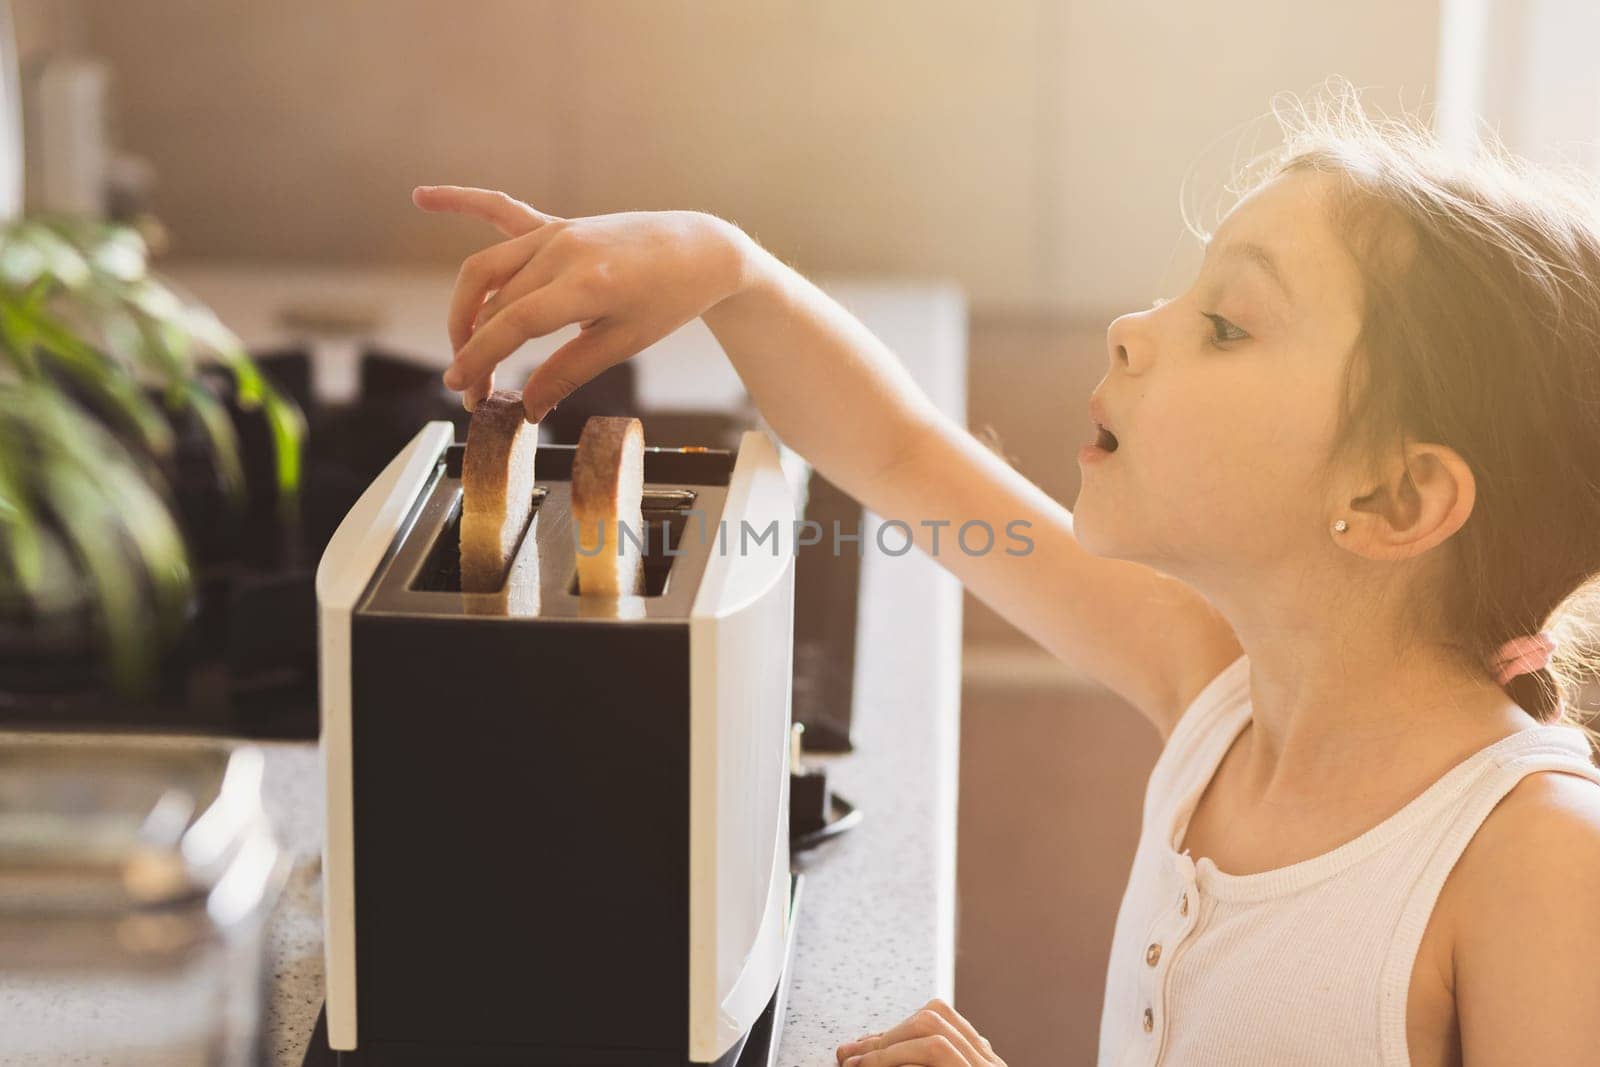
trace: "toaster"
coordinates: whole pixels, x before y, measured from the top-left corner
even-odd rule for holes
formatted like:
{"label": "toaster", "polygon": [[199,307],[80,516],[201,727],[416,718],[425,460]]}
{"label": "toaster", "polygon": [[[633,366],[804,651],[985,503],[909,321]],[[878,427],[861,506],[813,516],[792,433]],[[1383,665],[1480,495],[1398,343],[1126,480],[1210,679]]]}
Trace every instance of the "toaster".
{"label": "toaster", "polygon": [[339,1063],[733,1065],[755,1032],[780,1026],[795,886],[789,871],[788,819],[793,641],[795,498],[774,442],[761,431],[744,432],[735,449],[645,448],[643,595],[605,598],[578,596],[569,485],[575,446],[541,445],[536,456],[535,508],[500,592],[462,593],[458,557],[462,452],[449,422],[428,423],[361,496],[328,543],[317,572],[321,737],[326,789],[325,886],[326,1043]]}

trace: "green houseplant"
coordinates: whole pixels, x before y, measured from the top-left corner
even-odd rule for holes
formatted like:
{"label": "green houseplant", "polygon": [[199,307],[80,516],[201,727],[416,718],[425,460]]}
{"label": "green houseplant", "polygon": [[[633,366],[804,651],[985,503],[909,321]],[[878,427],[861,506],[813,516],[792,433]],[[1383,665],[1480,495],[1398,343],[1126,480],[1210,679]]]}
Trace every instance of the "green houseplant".
{"label": "green houseplant", "polygon": [[199,429],[208,447],[221,496],[234,511],[243,508],[245,486],[237,434],[227,406],[205,371],[213,366],[226,369],[235,407],[260,413],[270,430],[279,517],[291,522],[298,494],[304,422],[297,409],[261,375],[238,339],[205,308],[184,300],[150,273],[146,242],[129,226],[80,219],[25,217],[0,226],[0,615],[35,634],[70,625],[90,630],[112,684],[125,695],[147,691],[161,654],[181,631],[194,597],[194,575],[170,484],[179,424]]}

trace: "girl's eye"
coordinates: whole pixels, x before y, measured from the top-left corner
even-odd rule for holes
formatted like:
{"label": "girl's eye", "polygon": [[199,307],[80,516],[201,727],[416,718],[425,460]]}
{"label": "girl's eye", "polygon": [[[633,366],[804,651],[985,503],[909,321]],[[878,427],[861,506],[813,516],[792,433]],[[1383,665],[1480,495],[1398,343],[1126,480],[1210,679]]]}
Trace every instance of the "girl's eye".
{"label": "girl's eye", "polygon": [[1248,339],[1250,335],[1222,316],[1211,313],[1201,313],[1212,323],[1212,334],[1209,339],[1212,343],[1220,344]]}

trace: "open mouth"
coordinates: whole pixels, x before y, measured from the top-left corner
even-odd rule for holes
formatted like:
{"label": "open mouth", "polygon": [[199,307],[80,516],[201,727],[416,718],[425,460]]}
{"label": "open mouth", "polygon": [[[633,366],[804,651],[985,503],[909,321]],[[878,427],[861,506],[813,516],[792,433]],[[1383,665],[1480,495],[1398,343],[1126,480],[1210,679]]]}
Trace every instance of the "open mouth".
{"label": "open mouth", "polygon": [[1107,452],[1116,452],[1118,445],[1117,437],[1105,427],[1097,425],[1097,436],[1095,442],[1095,446]]}

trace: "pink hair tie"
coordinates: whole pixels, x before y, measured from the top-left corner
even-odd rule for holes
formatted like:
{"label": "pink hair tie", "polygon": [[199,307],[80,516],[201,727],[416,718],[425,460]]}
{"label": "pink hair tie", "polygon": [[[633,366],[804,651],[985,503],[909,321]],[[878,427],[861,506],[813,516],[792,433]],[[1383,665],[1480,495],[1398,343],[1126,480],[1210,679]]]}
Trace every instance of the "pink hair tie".
{"label": "pink hair tie", "polygon": [[1548,663],[1555,646],[1554,640],[1548,631],[1541,631],[1536,634],[1513,638],[1500,647],[1491,668],[1495,673],[1497,683],[1502,686],[1519,675],[1543,669]]}

